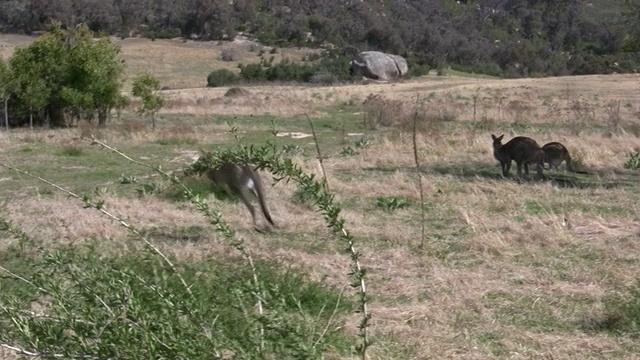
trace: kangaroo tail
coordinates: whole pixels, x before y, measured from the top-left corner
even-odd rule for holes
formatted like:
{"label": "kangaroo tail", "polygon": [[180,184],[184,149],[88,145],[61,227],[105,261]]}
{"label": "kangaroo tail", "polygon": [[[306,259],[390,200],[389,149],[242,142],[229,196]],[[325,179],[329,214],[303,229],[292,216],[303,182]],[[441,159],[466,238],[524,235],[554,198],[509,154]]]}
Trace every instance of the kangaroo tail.
{"label": "kangaroo tail", "polygon": [[263,185],[260,177],[258,173],[254,170],[251,175],[252,180],[253,180],[257,198],[261,209],[266,219],[271,225],[276,226],[268,210],[265,200],[265,193]]}

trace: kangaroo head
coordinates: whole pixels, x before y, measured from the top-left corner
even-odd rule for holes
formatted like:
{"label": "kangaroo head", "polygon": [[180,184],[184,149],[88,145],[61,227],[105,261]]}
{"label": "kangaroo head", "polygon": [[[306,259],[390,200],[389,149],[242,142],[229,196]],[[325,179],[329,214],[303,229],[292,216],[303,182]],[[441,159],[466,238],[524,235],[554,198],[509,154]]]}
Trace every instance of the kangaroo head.
{"label": "kangaroo head", "polygon": [[504,136],[504,134],[501,135],[497,137],[496,136],[492,134],[493,145],[495,149],[499,149],[502,145],[502,143],[501,142]]}

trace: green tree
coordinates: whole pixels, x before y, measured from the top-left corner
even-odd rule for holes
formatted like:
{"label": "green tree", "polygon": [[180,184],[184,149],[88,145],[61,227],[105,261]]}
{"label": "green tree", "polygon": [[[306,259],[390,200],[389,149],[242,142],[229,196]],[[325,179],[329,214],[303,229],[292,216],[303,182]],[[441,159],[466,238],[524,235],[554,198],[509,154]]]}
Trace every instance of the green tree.
{"label": "green tree", "polygon": [[84,25],[72,33],[67,45],[70,49],[68,63],[66,84],[62,90],[62,96],[66,103],[85,112],[93,113],[97,112],[99,126],[105,126],[109,111],[120,103],[121,76],[124,70],[124,63],[119,57],[120,48],[111,42],[108,38],[104,37],[95,42],[92,40],[93,36],[89,28]]}
{"label": "green tree", "polygon": [[624,4],[625,8],[623,14],[623,19],[626,30],[629,34],[626,41],[626,50],[632,52],[640,50],[640,0],[625,0]]}
{"label": "green tree", "polygon": [[[7,130],[9,129],[8,108],[8,102],[10,98],[11,94],[11,82],[12,76],[9,70],[9,68],[4,59],[0,58],[0,99],[4,105],[4,115],[3,120]],[[2,124],[0,122],[0,127]]]}
{"label": "green tree", "polygon": [[[61,89],[65,81],[65,73],[67,58],[64,47],[65,32],[60,28],[58,24],[54,24],[48,33],[34,40],[29,46],[16,49],[15,53],[9,60],[9,66],[14,77],[16,96],[23,106],[27,108],[31,115],[42,105],[45,109],[51,121],[51,126],[62,126],[64,119],[64,104],[61,98]],[[38,99],[31,99],[35,95]]]}
{"label": "green tree", "polygon": [[27,76],[25,80],[21,82],[22,87],[18,94],[18,98],[28,107],[29,113],[29,124],[31,129],[33,129],[33,114],[42,112],[47,104],[47,99],[50,95],[43,79],[37,77],[29,74],[22,74]]}
{"label": "green tree", "polygon": [[29,46],[17,49],[9,61],[9,66],[15,80],[15,92],[22,105],[28,109],[32,114],[43,108],[53,127],[64,125],[65,114],[72,110],[91,116],[97,112],[100,125],[105,125],[109,111],[119,103],[122,74],[124,70],[124,63],[119,57],[120,48],[107,38],[102,38],[97,41],[93,41],[93,33],[84,25],[69,31],[61,29],[59,23],[53,23],[48,33],[34,40]]}
{"label": "green tree", "polygon": [[137,97],[141,98],[143,105],[138,111],[142,114],[148,114],[151,116],[152,124],[152,129],[155,129],[155,124],[156,114],[164,104],[164,99],[156,93],[160,88],[160,84],[159,80],[149,73],[145,73],[136,77],[133,82],[133,89],[132,94]]}

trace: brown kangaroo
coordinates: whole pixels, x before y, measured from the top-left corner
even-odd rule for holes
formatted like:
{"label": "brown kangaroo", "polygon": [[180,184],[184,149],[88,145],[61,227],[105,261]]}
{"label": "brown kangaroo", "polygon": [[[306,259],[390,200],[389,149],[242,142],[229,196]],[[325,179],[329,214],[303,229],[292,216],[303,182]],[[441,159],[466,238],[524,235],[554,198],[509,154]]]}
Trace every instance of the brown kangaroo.
{"label": "brown kangaroo", "polygon": [[559,142],[550,142],[542,146],[542,150],[544,151],[544,162],[549,164],[549,169],[555,168],[557,170],[560,164],[564,161],[566,162],[567,168],[569,171],[573,171],[571,163],[571,158],[569,152],[565,146]]}
{"label": "brown kangaroo", "polygon": [[207,170],[206,174],[208,178],[218,186],[226,185],[242,202],[247,208],[251,214],[254,226],[256,230],[262,232],[263,230],[258,227],[256,221],[255,208],[248,200],[244,192],[247,191],[254,195],[257,199],[261,209],[267,221],[275,228],[278,228],[272,219],[265,202],[265,193],[259,173],[252,167],[248,165],[225,164],[213,169]]}
{"label": "brown kangaroo", "polygon": [[[567,168],[568,171],[580,174],[589,174],[589,172],[584,170],[578,170],[572,161],[572,159],[568,151],[564,145],[558,142],[549,142],[542,147],[544,154],[544,162],[548,163],[550,169],[555,168],[557,171],[560,164],[564,161],[566,162]],[[582,166],[578,166],[579,169]]]}
{"label": "brown kangaroo", "polygon": [[498,137],[492,134],[494,152],[494,156],[500,163],[502,170],[503,176],[508,176],[512,160],[516,162],[517,166],[517,174],[519,178],[522,177],[522,168],[524,165],[525,175],[529,175],[528,164],[536,164],[538,177],[543,177],[544,159],[544,153],[536,141],[528,137],[519,136],[513,138],[504,145],[501,142],[504,136],[504,133]]}

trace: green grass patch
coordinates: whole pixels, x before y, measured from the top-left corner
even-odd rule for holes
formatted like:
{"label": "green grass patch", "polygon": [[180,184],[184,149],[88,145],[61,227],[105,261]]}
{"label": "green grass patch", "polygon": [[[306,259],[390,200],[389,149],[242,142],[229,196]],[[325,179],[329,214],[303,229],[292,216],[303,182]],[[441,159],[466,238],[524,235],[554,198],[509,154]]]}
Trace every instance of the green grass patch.
{"label": "green grass patch", "polygon": [[397,210],[406,208],[410,206],[411,204],[409,200],[404,198],[394,197],[376,197],[376,205],[385,211],[390,212]]}
{"label": "green grass patch", "polygon": [[[253,273],[247,263],[241,260],[173,260],[178,272],[190,286],[190,295],[173,271],[156,256],[135,246],[123,246],[122,252],[116,253],[88,245],[76,245],[47,251],[38,256],[31,256],[23,249],[11,248],[0,255],[3,265],[23,277],[30,279],[31,284],[9,277],[0,277],[0,299],[2,318],[9,321],[0,321],[0,338],[2,342],[41,352],[90,355],[96,357],[209,359],[216,353],[244,354],[242,358],[320,358],[328,352],[347,356],[355,340],[344,333],[334,315],[351,311],[352,303],[327,286],[310,281],[305,273],[266,260],[255,260],[255,267],[259,286],[257,290]],[[47,318],[38,317],[24,311],[32,308],[34,300],[46,297]],[[259,296],[263,301],[262,313],[255,307]]]}
{"label": "green grass patch", "polygon": [[75,146],[65,146],[57,153],[62,156],[77,157],[82,156],[84,155],[84,151],[82,148]]}
{"label": "green grass patch", "polygon": [[178,137],[174,138],[171,138],[159,139],[155,141],[156,144],[166,146],[170,145],[174,146],[185,145],[195,145],[198,143],[197,139],[193,138],[185,138]]}
{"label": "green grass patch", "polygon": [[508,349],[506,345],[502,342],[505,337],[502,332],[494,331],[488,331],[486,332],[482,332],[476,336],[476,340],[490,355],[500,357],[508,355]]}
{"label": "green grass patch", "polygon": [[525,212],[530,215],[535,215],[542,214],[548,212],[548,210],[539,202],[535,200],[525,200],[524,204]]}

